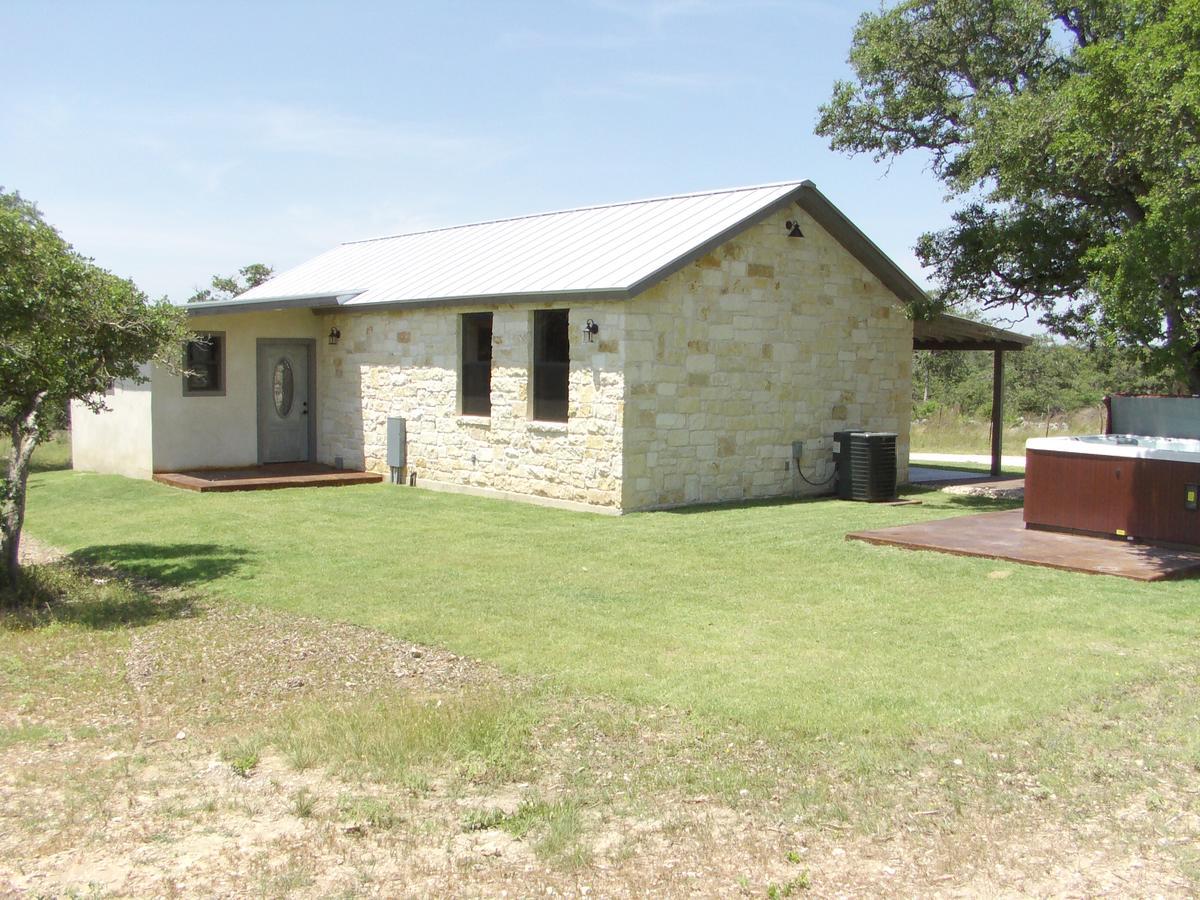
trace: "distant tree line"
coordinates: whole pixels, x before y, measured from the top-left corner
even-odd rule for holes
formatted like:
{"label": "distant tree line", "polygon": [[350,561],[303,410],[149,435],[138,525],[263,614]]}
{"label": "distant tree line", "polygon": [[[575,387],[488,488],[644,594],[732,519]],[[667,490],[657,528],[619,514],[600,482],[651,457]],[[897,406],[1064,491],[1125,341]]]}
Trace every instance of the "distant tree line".
{"label": "distant tree line", "polygon": [[236,275],[228,276],[213,275],[209,288],[199,289],[186,299],[188,303],[199,303],[232,299],[238,295],[269,280],[275,274],[272,266],[261,263],[252,263],[241,268]]}
{"label": "distant tree line", "polygon": [[[1007,419],[1056,416],[1097,404],[1109,393],[1173,393],[1169,376],[1146,375],[1143,361],[1131,351],[1106,347],[1089,348],[1077,343],[1055,343],[1049,338],[1041,338],[1023,351],[1005,353],[1005,412]],[[925,418],[942,409],[958,409],[963,415],[987,417],[992,403],[992,356],[991,352],[919,351],[914,354],[912,382],[915,418]]]}

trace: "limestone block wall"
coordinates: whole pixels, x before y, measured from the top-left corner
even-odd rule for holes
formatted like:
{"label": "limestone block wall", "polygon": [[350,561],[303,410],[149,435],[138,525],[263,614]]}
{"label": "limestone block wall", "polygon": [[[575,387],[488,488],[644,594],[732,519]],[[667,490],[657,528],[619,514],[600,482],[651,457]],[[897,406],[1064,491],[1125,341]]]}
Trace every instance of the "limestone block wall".
{"label": "limestone block wall", "polygon": [[[342,333],[338,346],[321,345],[318,352],[318,443],[323,463],[341,456],[345,465],[386,473],[386,419],[395,415],[407,419],[408,474],[415,472],[418,484],[455,486],[485,493],[533,496],[615,509],[620,507],[624,392],[624,361],[620,337],[624,328],[624,308],[617,302],[578,307],[566,302],[549,302],[536,307],[570,309],[570,369],[568,423],[534,422],[530,399],[532,306],[479,306],[332,314],[324,317],[323,332],[335,324]],[[493,351],[490,418],[459,414],[460,313],[493,312]],[[582,327],[589,318],[600,324],[599,336],[588,342]]]}
{"label": "limestone block wall", "polygon": [[[909,437],[912,326],[895,296],[809,216],[790,205],[627,303],[625,322],[626,391],[622,504],[625,510],[676,505],[828,492],[801,481],[792,462],[792,441],[804,441],[801,470],[811,481],[824,481],[832,472],[832,433],[850,427],[897,432],[901,481],[906,478]],[[799,219],[804,237],[789,237],[784,221]]]}

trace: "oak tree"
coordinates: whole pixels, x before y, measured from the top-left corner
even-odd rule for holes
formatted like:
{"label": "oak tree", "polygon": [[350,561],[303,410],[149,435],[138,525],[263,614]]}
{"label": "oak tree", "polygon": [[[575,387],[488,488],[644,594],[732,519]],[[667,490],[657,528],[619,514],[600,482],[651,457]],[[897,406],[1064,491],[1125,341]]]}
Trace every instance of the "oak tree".
{"label": "oak tree", "polygon": [[54,415],[72,400],[80,400],[96,411],[103,408],[104,394],[118,380],[145,381],[143,365],[157,359],[178,368],[181,346],[187,335],[183,311],[164,300],[152,304],[131,281],[114,276],[74,250],[43,218],[37,207],[17,194],[0,191],[0,423],[10,440],[6,470],[0,474],[0,570],[11,588],[20,583],[19,547],[24,518],[27,480],[31,453],[52,425]]}
{"label": "oak tree", "polygon": [[252,263],[241,268],[234,276],[213,276],[210,282],[210,287],[198,290],[188,298],[188,303],[195,303],[231,299],[239,294],[259,285],[271,278],[274,273],[271,266],[261,263]]}
{"label": "oak tree", "polygon": [[922,236],[916,251],[923,264],[932,267],[944,303],[1025,309],[1062,336],[1139,351],[1151,371],[1171,374],[1193,392],[1200,392],[1200,0],[905,0],[859,19],[849,57],[855,78],[837,83],[816,128],[837,149],[888,159],[913,151],[925,153],[935,174],[961,203],[949,228]]}

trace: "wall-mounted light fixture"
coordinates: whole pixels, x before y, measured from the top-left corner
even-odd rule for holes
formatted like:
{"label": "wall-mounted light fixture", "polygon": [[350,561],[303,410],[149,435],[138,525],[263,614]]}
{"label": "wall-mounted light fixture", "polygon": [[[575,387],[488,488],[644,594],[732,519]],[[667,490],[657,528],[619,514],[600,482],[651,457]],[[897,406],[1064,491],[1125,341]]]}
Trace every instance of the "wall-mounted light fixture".
{"label": "wall-mounted light fixture", "polygon": [[328,344],[331,346],[336,346],[340,340],[341,334],[340,330],[334,325],[330,330],[328,336]]}
{"label": "wall-mounted light fixture", "polygon": [[588,342],[592,342],[594,338],[599,332],[599,327],[596,322],[589,318],[586,322],[584,329]]}
{"label": "wall-mounted light fixture", "polygon": [[787,228],[789,237],[799,237],[803,238],[804,236],[801,230],[800,223],[797,221],[788,220],[785,224],[786,229]]}

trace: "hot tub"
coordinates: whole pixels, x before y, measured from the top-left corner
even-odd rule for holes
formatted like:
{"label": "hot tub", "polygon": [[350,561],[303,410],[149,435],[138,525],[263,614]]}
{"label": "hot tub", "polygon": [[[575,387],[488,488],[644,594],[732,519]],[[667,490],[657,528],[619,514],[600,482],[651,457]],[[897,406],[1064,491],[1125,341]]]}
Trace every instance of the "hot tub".
{"label": "hot tub", "polygon": [[1135,540],[1200,547],[1200,513],[1197,509],[1197,493],[1200,482],[1200,440],[1132,435],[1075,436],[1027,440],[1024,519],[1027,527],[1078,532]]}

